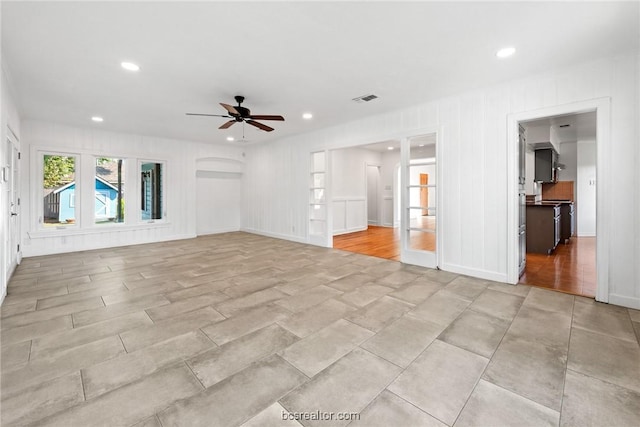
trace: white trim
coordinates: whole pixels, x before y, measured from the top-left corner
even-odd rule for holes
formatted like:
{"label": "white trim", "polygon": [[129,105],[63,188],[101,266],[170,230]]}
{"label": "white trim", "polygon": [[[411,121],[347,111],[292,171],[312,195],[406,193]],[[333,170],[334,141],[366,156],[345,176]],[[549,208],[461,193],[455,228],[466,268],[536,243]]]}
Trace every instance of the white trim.
{"label": "white trim", "polygon": [[611,293],[609,296],[609,303],[638,310],[640,310],[640,297],[632,297]]}
{"label": "white trim", "polygon": [[298,236],[282,234],[283,233],[277,233],[267,232],[250,228],[246,228],[242,227],[239,231],[263,236],[268,237],[291,241],[306,244],[310,244],[307,239]]}
{"label": "white trim", "polygon": [[609,261],[611,210],[610,196],[606,190],[611,187],[611,169],[610,165],[611,137],[611,98],[604,97],[507,115],[507,133],[508,137],[507,152],[507,184],[508,188],[507,217],[507,282],[511,284],[517,284],[518,280],[518,189],[517,185],[518,177],[518,157],[517,147],[519,122],[554,116],[596,111],[597,121],[596,154],[596,167],[598,179],[596,185],[596,232],[598,236],[596,244],[596,263],[597,273],[596,300],[602,302],[609,302]]}
{"label": "white trim", "polygon": [[[100,244],[101,239],[90,239],[91,244],[80,247],[72,245],[68,247],[57,247],[54,249],[47,248],[42,246],[32,252],[29,252],[27,256],[31,257],[66,253],[109,248],[115,248],[124,246],[137,245],[169,241],[192,239],[198,237],[194,234],[176,234],[178,235],[163,236],[141,239],[134,239],[125,243],[120,242],[112,244]],[[25,248],[25,252],[34,248],[29,246]],[[113,230],[105,231],[107,233],[113,232]]]}
{"label": "white trim", "polygon": [[496,273],[495,271],[489,271],[480,269],[470,268],[454,264],[449,263],[445,263],[441,266],[441,270],[455,273],[498,282],[505,283],[507,282],[507,274]]}
{"label": "white trim", "polygon": [[204,233],[197,234],[198,237],[203,236],[219,234],[232,232],[236,232],[241,231],[240,227],[220,227],[222,228],[217,228],[211,231],[206,231],[208,232]]}
{"label": "white trim", "polygon": [[139,224],[131,225],[127,225],[123,223],[104,224],[100,224],[95,227],[85,228],[79,228],[75,226],[67,226],[63,224],[53,227],[32,232],[26,232],[27,236],[31,239],[38,239],[65,236],[72,236],[98,234],[108,232],[116,232],[141,230],[163,228],[168,228],[173,224],[169,222],[156,221],[158,222],[143,222]]}

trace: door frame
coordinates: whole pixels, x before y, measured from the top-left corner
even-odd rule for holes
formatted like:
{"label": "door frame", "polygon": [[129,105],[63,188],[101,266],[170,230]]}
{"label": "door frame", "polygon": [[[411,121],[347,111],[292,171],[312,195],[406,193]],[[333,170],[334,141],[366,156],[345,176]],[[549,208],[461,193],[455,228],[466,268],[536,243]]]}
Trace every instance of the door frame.
{"label": "door frame", "polygon": [[[21,171],[20,164],[20,143],[18,138],[8,125],[6,135],[1,151],[8,156],[0,165],[0,178],[1,198],[5,201],[2,205],[3,212],[8,214],[3,225],[4,237],[1,242],[3,255],[0,259],[2,266],[0,303],[2,303],[6,294],[9,280],[16,267],[20,264],[22,258],[21,239],[21,198],[20,175]],[[12,212],[11,201],[16,199],[16,204]],[[13,221],[11,214],[14,210],[17,215]],[[12,251],[15,246],[16,252]]]}
{"label": "door frame", "polygon": [[609,255],[611,228],[611,212],[605,207],[610,206],[610,196],[605,189],[611,187],[611,158],[610,154],[611,138],[611,99],[606,97],[572,103],[512,114],[507,115],[507,184],[508,197],[507,210],[507,282],[516,285],[519,279],[518,268],[518,210],[519,206],[518,193],[518,126],[519,122],[561,115],[576,114],[595,111],[597,127],[596,136],[596,290],[596,301],[609,303]]}

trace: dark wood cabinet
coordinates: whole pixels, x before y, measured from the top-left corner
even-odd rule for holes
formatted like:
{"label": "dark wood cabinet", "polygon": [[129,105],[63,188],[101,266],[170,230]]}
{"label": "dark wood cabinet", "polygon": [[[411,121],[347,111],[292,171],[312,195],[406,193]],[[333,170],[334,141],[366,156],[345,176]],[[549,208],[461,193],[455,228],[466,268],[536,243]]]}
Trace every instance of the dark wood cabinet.
{"label": "dark wood cabinet", "polygon": [[573,202],[563,202],[561,205],[561,227],[560,238],[564,243],[568,243],[569,239],[574,235],[575,231],[575,213],[574,206]]}
{"label": "dark wood cabinet", "polygon": [[532,204],[527,206],[526,213],[526,251],[533,253],[545,253],[549,254],[555,249],[561,238],[561,204]]}
{"label": "dark wood cabinet", "polygon": [[547,149],[539,149],[535,151],[535,170],[534,181],[545,183],[557,182],[557,172],[558,154],[553,148],[549,148]]}

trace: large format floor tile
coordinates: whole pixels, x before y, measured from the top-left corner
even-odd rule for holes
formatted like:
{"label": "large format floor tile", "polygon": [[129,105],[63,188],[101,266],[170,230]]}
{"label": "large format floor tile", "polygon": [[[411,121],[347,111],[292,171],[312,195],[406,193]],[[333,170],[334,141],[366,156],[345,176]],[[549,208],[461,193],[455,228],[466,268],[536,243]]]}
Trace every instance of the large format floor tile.
{"label": "large format floor tile", "polygon": [[[587,375],[640,392],[640,347],[637,342],[632,342],[574,328],[571,335],[569,354],[568,368]],[[599,347],[597,351],[589,351],[595,347]]]}
{"label": "large format floor tile", "polygon": [[567,373],[564,394],[561,421],[560,426],[603,426],[608,425],[622,427],[632,427],[640,425],[640,393],[569,370]]}
{"label": "large format floor tile", "polygon": [[548,408],[481,379],[455,424],[456,427],[471,426],[511,426],[515,427],[526,426],[557,426],[559,421],[559,412]]}
{"label": "large format floor tile", "polygon": [[453,424],[473,390],[488,362],[488,359],[446,343],[436,340],[428,347],[426,351],[409,366],[388,389],[404,399],[441,421],[449,425]]}
{"label": "large format floor tile", "polygon": [[2,425],[167,427],[172,425],[241,426],[403,426],[488,425],[637,426],[640,409],[640,312],[538,288],[513,286],[346,252],[238,232],[183,240],[23,259],[11,280],[0,314],[1,343],[0,398]]}
{"label": "large format floor tile", "polygon": [[[347,355],[315,377],[309,382],[286,396],[281,403],[286,410],[296,414],[312,413],[318,411],[337,414],[358,414],[401,372],[400,368],[364,350],[357,349]],[[308,426],[339,426],[346,425],[350,420],[312,420],[302,422]]]}
{"label": "large format floor tile", "polygon": [[255,364],[219,383],[192,397],[179,401],[160,412],[159,417],[163,426],[227,426],[238,425],[256,415],[280,398],[306,381],[306,377],[278,356],[274,355]]}

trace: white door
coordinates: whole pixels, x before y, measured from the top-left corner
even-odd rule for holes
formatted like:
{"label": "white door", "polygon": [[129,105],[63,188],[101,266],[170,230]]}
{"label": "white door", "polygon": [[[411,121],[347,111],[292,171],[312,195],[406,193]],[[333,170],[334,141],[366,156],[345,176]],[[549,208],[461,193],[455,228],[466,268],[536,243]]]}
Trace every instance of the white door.
{"label": "white door", "polygon": [[[401,262],[432,268],[438,267],[437,252],[439,236],[437,232],[438,226],[436,209],[438,204],[439,194],[437,190],[438,180],[436,157],[436,134],[404,138],[401,142],[401,252]],[[420,175],[429,174],[428,184],[421,183]],[[428,190],[429,197],[420,196]]]}
{"label": "white door", "polygon": [[[11,136],[6,140],[3,148],[4,152],[1,178],[5,210],[2,216],[6,218],[5,238],[3,243],[4,247],[4,267],[3,265],[4,274],[2,286],[5,286],[12,273],[21,260],[21,254],[19,238],[20,234],[19,230],[20,224],[19,175],[19,165],[20,155],[17,140]],[[6,289],[2,289],[3,296]]]}
{"label": "white door", "polygon": [[379,216],[378,217],[379,205],[378,197],[379,191],[379,183],[380,171],[379,166],[369,165],[366,166],[367,174],[367,207],[368,225],[380,225]]}

